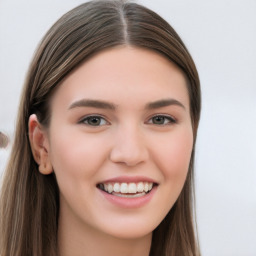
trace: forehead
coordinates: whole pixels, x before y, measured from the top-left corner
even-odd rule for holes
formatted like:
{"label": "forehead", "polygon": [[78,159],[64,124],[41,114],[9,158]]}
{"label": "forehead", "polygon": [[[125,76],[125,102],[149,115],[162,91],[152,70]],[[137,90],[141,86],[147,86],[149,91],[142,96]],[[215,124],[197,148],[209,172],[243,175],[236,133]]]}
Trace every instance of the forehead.
{"label": "forehead", "polygon": [[62,104],[83,98],[101,99],[109,101],[114,101],[117,105],[124,103],[124,99],[129,98],[130,105],[139,103],[143,104],[149,101],[154,101],[163,98],[173,97],[180,101],[185,105],[189,106],[189,100],[186,81],[185,77],[176,65],[161,55],[153,51],[145,49],[124,46],[114,48],[105,50],[95,55],[81,65],[64,80],[56,91],[54,97],[54,102],[58,101]]}

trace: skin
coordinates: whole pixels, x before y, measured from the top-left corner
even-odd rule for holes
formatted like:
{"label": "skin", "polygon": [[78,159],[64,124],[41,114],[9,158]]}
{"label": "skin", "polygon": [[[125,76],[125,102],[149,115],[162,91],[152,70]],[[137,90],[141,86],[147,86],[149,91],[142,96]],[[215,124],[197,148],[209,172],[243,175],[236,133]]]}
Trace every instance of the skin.
{"label": "skin", "polygon": [[[102,51],[84,63],[65,79],[56,91],[51,102],[51,123],[47,129],[40,125],[35,115],[31,116],[29,121],[30,139],[33,152],[35,159],[39,165],[39,171],[43,174],[55,173],[60,191],[60,209],[58,243],[61,256],[72,255],[76,256],[85,255],[117,255],[138,256],[149,255],[152,232],[160,223],[172,207],[180,194],[186,178],[193,145],[193,135],[190,117],[188,93],[186,87],[186,81],[183,74],[175,65],[159,54],[149,50],[131,47],[124,46]],[[140,207],[130,208],[120,207],[106,200],[97,186],[99,182],[120,176],[142,176],[153,179],[157,184],[154,194],[149,202]],[[110,103],[116,109],[101,108],[93,106],[82,106],[81,102],[76,103],[84,99],[98,100]],[[153,102],[161,101],[168,99],[176,100],[165,106],[147,106]],[[87,115],[100,116],[97,126],[89,125]],[[164,116],[162,124],[155,116]]]}

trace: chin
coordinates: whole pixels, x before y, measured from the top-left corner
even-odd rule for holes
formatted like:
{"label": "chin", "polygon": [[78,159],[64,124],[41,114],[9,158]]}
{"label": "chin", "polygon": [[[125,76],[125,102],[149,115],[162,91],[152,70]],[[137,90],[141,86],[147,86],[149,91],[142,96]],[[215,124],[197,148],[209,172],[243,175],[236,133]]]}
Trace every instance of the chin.
{"label": "chin", "polygon": [[158,225],[160,223],[151,223],[144,220],[145,221],[137,221],[133,220],[131,223],[131,221],[123,220],[124,223],[116,222],[110,227],[106,227],[105,232],[106,233],[111,236],[120,239],[136,239],[143,238],[143,237],[151,235],[153,231]]}

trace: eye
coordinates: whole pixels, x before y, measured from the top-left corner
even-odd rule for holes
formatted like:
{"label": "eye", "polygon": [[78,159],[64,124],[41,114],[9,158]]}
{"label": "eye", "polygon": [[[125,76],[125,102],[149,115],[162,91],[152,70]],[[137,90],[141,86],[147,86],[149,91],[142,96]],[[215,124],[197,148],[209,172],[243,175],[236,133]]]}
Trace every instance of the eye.
{"label": "eye", "polygon": [[155,115],[157,116],[152,116],[154,117],[150,118],[148,123],[156,125],[166,125],[176,123],[176,120],[170,116],[162,115]]}
{"label": "eye", "polygon": [[88,116],[79,121],[79,123],[85,124],[91,126],[101,126],[109,124],[103,117],[99,116]]}

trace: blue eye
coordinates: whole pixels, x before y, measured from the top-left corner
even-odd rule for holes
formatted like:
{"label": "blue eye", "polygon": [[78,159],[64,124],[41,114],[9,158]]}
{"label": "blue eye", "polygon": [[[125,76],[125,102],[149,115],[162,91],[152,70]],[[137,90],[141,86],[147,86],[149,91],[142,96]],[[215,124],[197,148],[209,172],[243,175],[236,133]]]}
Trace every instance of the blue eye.
{"label": "blue eye", "polygon": [[83,118],[79,123],[85,124],[91,126],[98,126],[107,125],[108,123],[103,117],[99,116],[90,116]]}
{"label": "blue eye", "polygon": [[153,117],[149,120],[150,125],[151,124],[158,125],[166,125],[176,123],[176,120],[173,118],[169,116],[161,115],[157,115]]}

